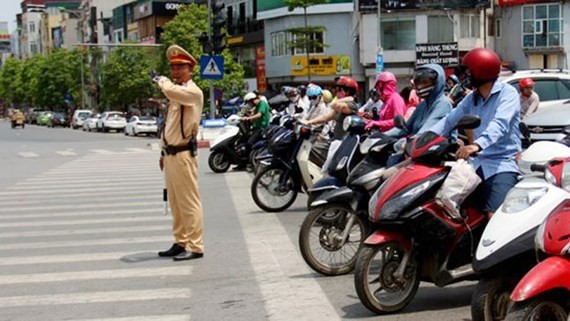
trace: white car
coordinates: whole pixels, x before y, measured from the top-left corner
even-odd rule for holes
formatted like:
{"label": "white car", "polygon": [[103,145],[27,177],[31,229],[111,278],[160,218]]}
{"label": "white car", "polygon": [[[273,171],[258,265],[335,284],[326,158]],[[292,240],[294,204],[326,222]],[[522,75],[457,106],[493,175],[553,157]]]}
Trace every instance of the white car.
{"label": "white car", "polygon": [[88,118],[93,113],[89,110],[75,110],[71,121],[71,126],[74,130],[78,128],[83,127],[84,120]]}
{"label": "white car", "polygon": [[151,116],[132,116],[126,125],[124,132],[125,135],[131,135],[136,136],[140,134],[151,134],[156,135],[158,130],[156,118]]}
{"label": "white car", "polygon": [[527,116],[524,122],[527,126],[531,134],[531,141],[542,140],[560,140],[566,136],[565,129],[570,129],[570,101],[565,101],[567,102],[556,104],[558,105],[545,108],[539,108],[538,111]]}
{"label": "white car", "polygon": [[96,130],[97,128],[96,123],[97,125],[97,121],[101,115],[97,113],[91,113],[91,115],[86,118],[83,122],[83,123],[82,127],[83,131],[89,131]]}
{"label": "white car", "polygon": [[544,69],[540,70],[526,70],[511,72],[502,72],[499,79],[502,81],[510,84],[519,90],[519,81],[524,78],[531,78],[535,83],[534,91],[538,94],[540,98],[539,109],[559,105],[570,99],[570,70],[557,70]]}
{"label": "white car", "polygon": [[97,131],[107,132],[110,130],[123,131],[126,125],[126,120],[122,112],[114,111],[109,111],[103,113],[99,119],[98,117],[97,124]]}

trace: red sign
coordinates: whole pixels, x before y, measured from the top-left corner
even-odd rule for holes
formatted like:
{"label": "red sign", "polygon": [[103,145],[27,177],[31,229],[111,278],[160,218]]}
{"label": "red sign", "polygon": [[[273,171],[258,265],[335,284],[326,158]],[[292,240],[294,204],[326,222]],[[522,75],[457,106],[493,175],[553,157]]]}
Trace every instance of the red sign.
{"label": "red sign", "polygon": [[505,6],[522,4],[531,3],[544,2],[546,1],[534,0],[499,0],[499,6]]}
{"label": "red sign", "polygon": [[258,45],[256,48],[256,68],[257,90],[263,92],[267,91],[267,82],[265,70],[266,69],[265,60],[265,49],[264,45]]}

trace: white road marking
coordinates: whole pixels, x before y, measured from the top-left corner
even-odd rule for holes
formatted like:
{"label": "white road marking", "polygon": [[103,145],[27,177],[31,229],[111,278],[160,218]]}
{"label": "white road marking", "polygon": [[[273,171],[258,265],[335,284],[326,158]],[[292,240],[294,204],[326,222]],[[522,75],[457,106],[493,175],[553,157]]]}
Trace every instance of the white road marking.
{"label": "white road marking", "polygon": [[252,215],[246,214],[256,210],[250,199],[243,197],[244,193],[249,193],[249,188],[242,182],[249,179],[248,175],[243,173],[237,173],[233,175],[224,175],[236,209],[246,243],[251,263],[255,273],[257,282],[263,296],[267,316],[269,321],[308,320],[340,320],[339,316],[323,291],[314,278],[296,277],[312,273],[304,262],[289,238],[285,230],[274,214]]}
{"label": "white road marking", "polygon": [[110,155],[115,154],[117,153],[112,151],[100,149],[91,149],[90,152],[97,154],[106,155]]}
{"label": "white road marking", "polygon": [[44,182],[40,181],[30,181],[20,182],[7,189],[16,190],[22,187],[66,187],[80,187],[85,186],[96,187],[100,185],[114,185],[122,183],[129,184],[136,184],[134,185],[143,184],[146,182],[153,183],[158,180],[163,178],[154,174],[153,177],[134,177],[129,179],[127,183],[124,178],[110,178],[92,179],[88,178],[84,179],[78,179],[66,181],[63,181],[55,179],[53,180]]}
{"label": "white road marking", "polygon": [[[10,200],[12,201],[7,201],[0,199],[1,206],[26,206],[44,204],[44,205],[57,203],[58,204],[68,202],[73,202],[78,199],[77,194],[65,197],[57,197],[57,200],[52,197],[47,197],[43,199],[33,198],[16,199],[7,197],[6,200]],[[119,196],[115,197],[116,193],[111,194],[110,196],[104,198],[104,202],[127,201],[131,201],[134,199],[138,199],[151,200],[162,199],[162,190],[158,187],[155,191],[135,191],[132,193],[127,193],[121,192]],[[130,196],[121,196],[126,194],[130,194]],[[91,194],[85,194],[85,196],[91,196]],[[90,203],[86,201],[82,201],[85,203]],[[3,218],[0,214],[0,219]]]}
{"label": "white road marking", "polygon": [[[125,187],[115,187],[111,185],[106,187],[90,188],[67,188],[57,189],[53,188],[47,189],[41,189],[21,191],[8,191],[0,192],[0,196],[10,195],[11,196],[21,196],[28,195],[32,196],[42,194],[52,195],[56,196],[65,193],[70,193],[70,195],[75,195],[75,193],[86,192],[106,192],[115,191],[115,193],[119,193],[125,190]],[[147,191],[160,189],[160,187],[144,186],[144,188],[141,187],[137,188],[137,191],[145,190]]]}
{"label": "white road marking", "polygon": [[159,195],[158,197],[162,198],[162,186],[158,184],[158,187],[154,189],[144,190],[127,190],[118,192],[116,191],[97,191],[93,192],[87,191],[64,194],[55,193],[51,194],[27,195],[0,195],[0,204],[3,204],[4,200],[20,201],[21,200],[53,200],[55,196],[62,200],[69,199],[78,199],[85,197],[90,198],[88,200],[82,199],[81,202],[88,202],[91,200],[102,199],[108,196],[113,196],[120,195],[124,196],[129,195],[138,196],[142,197],[147,196],[150,198],[154,198],[153,196]]}
{"label": "white road marking", "polygon": [[[99,218],[99,219],[60,220],[56,220],[40,221],[36,220],[27,222],[18,222],[0,223],[0,228],[8,228],[31,227],[54,226],[82,225],[97,224],[121,223],[144,222],[156,222],[165,221],[170,218],[167,216],[162,215],[162,216],[157,215],[155,216],[144,216],[111,218],[103,219]],[[4,246],[0,244],[0,249]]]}
{"label": "white road marking", "polygon": [[[0,233],[0,239],[9,238],[29,238],[51,236],[82,236],[115,233],[126,233],[139,232],[143,234],[142,232],[163,231],[169,233],[168,227],[161,225],[153,225],[151,226],[139,226],[117,227],[110,227],[86,229],[74,229],[58,230],[40,231],[18,232],[6,232]],[[37,260],[34,262],[39,262],[46,263],[43,260]],[[4,260],[0,257],[0,264]]]}
{"label": "white road marking", "polygon": [[152,151],[148,150],[150,149],[142,148],[126,148],[125,150],[129,152],[136,153],[151,153]]}
{"label": "white road marking", "polygon": [[78,154],[72,151],[56,151],[55,153],[60,155],[63,156],[75,156]]}
{"label": "white road marking", "polygon": [[0,297],[0,307],[6,308],[26,306],[32,306],[82,304],[114,302],[127,302],[140,301],[161,300],[184,299],[190,299],[191,295],[190,289],[186,288],[164,288],[160,289],[152,288],[154,289],[140,290],[112,291],[96,292],[86,292],[63,294],[35,295],[6,297]]}
{"label": "white road marking", "polygon": [[36,158],[40,156],[39,154],[32,152],[19,152],[18,155],[23,158]]}
{"label": "white road marking", "polygon": [[111,209],[115,208],[132,207],[133,213],[136,213],[136,207],[143,207],[155,205],[159,206],[163,203],[157,200],[150,202],[141,202],[143,201],[126,203],[127,202],[115,203],[108,203],[103,200],[103,204],[80,204],[58,205],[48,205],[25,207],[16,207],[12,208],[8,207],[4,207],[0,208],[0,213],[26,212],[27,211],[40,211],[45,212],[57,210],[70,210],[93,209],[100,209],[107,208]]}
{"label": "white road marking", "polygon": [[191,319],[190,315],[161,315],[151,316],[148,315],[144,316],[125,317],[119,318],[108,318],[86,319],[71,319],[68,321],[190,321]]}
{"label": "white road marking", "polygon": [[40,283],[68,281],[94,280],[132,278],[171,276],[186,276],[191,274],[192,267],[187,265],[180,265],[173,267],[132,268],[123,269],[105,270],[83,271],[49,273],[4,275],[0,275],[0,285]]}
{"label": "white road marking", "polygon": [[0,250],[36,249],[41,249],[65,247],[65,248],[72,247],[83,247],[101,245],[131,244],[167,242],[172,241],[172,236],[151,236],[149,237],[133,237],[109,239],[87,240],[83,240],[79,243],[77,240],[67,241],[56,241],[48,243],[44,242],[28,243],[0,244]]}
{"label": "white road marking", "polygon": [[0,258],[0,266],[21,265],[36,265],[39,261],[43,264],[56,263],[88,262],[116,260],[120,260],[121,258],[133,254],[126,252],[109,252],[107,253],[89,253],[79,254],[59,255],[37,256],[9,257]]}

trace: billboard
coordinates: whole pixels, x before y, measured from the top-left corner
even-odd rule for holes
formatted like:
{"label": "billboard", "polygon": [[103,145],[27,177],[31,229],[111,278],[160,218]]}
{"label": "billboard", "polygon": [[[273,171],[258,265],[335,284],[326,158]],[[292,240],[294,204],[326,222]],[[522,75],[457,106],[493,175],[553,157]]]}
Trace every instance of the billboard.
{"label": "billboard", "polygon": [[[283,16],[290,14],[288,7],[284,0],[255,0],[257,7],[257,19],[265,19]],[[327,3],[313,6],[307,8],[307,11],[312,14],[319,13],[328,13],[351,12],[354,10],[353,0],[329,0]],[[302,13],[302,9],[297,9],[294,14]]]}
{"label": "billboard", "polygon": [[[351,71],[351,60],[349,55],[314,55],[310,57],[310,70],[312,75],[328,76],[341,75],[350,75]],[[303,76],[308,75],[307,60],[307,56],[293,56],[291,59],[291,75],[296,76]]]}
{"label": "billboard", "polygon": [[358,6],[359,12],[377,12],[378,1],[381,1],[382,8],[386,10],[395,10],[418,9],[424,10],[427,9],[447,9],[470,8],[490,8],[490,0],[359,0]]}
{"label": "billboard", "polygon": [[451,42],[449,43],[434,43],[416,44],[416,66],[430,63],[437,64],[441,65],[445,67],[454,67],[459,65],[458,42]]}

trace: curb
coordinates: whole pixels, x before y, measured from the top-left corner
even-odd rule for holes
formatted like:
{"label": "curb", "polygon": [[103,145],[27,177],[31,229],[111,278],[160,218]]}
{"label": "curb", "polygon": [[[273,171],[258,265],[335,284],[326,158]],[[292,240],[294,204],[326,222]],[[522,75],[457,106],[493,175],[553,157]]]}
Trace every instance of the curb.
{"label": "curb", "polygon": [[198,147],[199,149],[208,148],[209,150],[210,146],[210,141],[206,140],[198,140]]}

